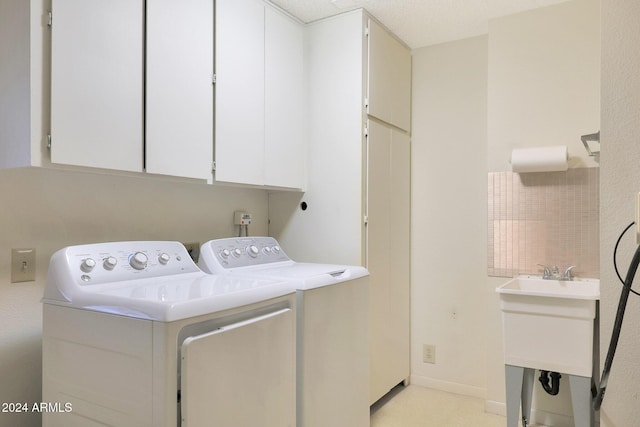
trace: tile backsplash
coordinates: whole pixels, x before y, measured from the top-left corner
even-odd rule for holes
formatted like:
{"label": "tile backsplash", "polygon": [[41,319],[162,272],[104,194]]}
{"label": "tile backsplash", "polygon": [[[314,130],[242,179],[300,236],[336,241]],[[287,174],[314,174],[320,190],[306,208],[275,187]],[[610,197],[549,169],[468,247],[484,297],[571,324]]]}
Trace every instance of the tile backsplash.
{"label": "tile backsplash", "polygon": [[573,272],[575,276],[599,278],[599,168],[577,168],[562,172],[520,174],[511,172],[488,173],[488,276],[512,277],[519,274],[542,274],[542,268],[536,264],[557,265],[562,273],[568,266],[575,266]]}

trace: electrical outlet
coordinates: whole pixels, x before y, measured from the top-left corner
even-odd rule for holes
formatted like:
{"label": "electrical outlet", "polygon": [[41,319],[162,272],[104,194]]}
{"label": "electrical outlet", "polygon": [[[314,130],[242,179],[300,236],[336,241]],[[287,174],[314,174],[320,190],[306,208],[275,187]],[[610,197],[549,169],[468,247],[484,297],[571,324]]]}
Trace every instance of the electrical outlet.
{"label": "electrical outlet", "polygon": [[36,252],[34,248],[26,248],[22,249],[12,249],[11,266],[11,283],[33,281],[35,280],[36,264]]}
{"label": "electrical outlet", "polygon": [[424,363],[428,363],[435,364],[436,349],[435,345],[424,344],[423,347],[423,361]]}
{"label": "electrical outlet", "polygon": [[198,262],[200,251],[200,245],[199,241],[194,243],[185,243],[183,244],[193,261],[196,263]]}

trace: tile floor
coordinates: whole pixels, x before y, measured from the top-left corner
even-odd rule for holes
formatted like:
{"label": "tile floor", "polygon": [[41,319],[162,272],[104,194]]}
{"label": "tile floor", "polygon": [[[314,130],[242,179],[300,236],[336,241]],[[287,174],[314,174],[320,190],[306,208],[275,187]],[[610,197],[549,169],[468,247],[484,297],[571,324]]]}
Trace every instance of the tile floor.
{"label": "tile floor", "polygon": [[506,427],[506,420],[504,416],[486,413],[484,409],[484,401],[479,398],[458,395],[414,385],[406,387],[399,386],[371,407],[371,427]]}

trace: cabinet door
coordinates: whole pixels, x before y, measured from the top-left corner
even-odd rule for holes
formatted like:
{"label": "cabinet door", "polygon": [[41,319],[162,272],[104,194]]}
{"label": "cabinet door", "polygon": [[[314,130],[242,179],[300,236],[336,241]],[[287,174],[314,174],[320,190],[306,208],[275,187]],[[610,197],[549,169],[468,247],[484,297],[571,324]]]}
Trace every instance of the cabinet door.
{"label": "cabinet door", "polygon": [[368,40],[369,48],[368,93],[368,114],[397,127],[408,131],[410,127],[411,81],[411,55],[409,50],[377,23],[370,19]]}
{"label": "cabinet door", "polygon": [[408,135],[370,120],[368,137],[367,172],[367,267],[370,272],[370,403],[374,402],[400,382],[408,378],[410,371],[410,284],[409,280],[410,220],[410,156]]}
{"label": "cabinet door", "polygon": [[52,139],[51,162],[130,171],[143,171],[143,42],[144,0],[52,0],[53,25],[52,30],[51,135]]}
{"label": "cabinet door", "polygon": [[216,0],[215,36],[216,83],[215,88],[215,160],[216,164],[215,177],[217,181],[262,185],[264,181],[264,10],[264,4],[256,0]]}
{"label": "cabinet door", "polygon": [[265,26],[265,185],[303,189],[305,182],[305,174],[306,136],[304,131],[306,124],[304,102],[304,79],[303,26],[270,7],[266,7]]}
{"label": "cabinet door", "polygon": [[212,180],[213,144],[213,2],[209,0],[187,0],[178,2],[171,0],[146,0],[147,21],[146,26],[146,145],[146,172]]}

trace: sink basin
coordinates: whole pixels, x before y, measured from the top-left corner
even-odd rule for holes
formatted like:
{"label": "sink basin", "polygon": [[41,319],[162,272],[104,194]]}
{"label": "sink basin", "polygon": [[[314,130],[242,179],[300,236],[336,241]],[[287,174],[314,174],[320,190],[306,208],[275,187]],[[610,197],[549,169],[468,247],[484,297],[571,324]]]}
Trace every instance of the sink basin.
{"label": "sink basin", "polygon": [[577,278],[572,281],[550,280],[544,280],[540,277],[523,275],[515,278],[497,288],[497,293],[527,296],[534,296],[558,298],[583,299],[590,300],[599,300],[600,296],[599,283],[599,279],[585,279]]}
{"label": "sink basin", "polygon": [[577,279],[573,281],[545,280],[535,276],[519,276],[496,288],[500,297],[503,325],[503,339],[505,363],[509,365],[559,372],[579,376],[592,377],[594,346],[594,332],[597,321],[597,303],[600,296],[598,279]]}

